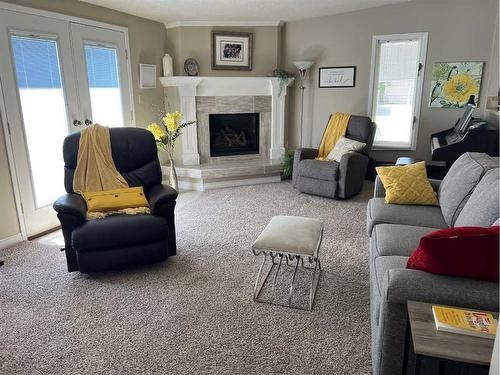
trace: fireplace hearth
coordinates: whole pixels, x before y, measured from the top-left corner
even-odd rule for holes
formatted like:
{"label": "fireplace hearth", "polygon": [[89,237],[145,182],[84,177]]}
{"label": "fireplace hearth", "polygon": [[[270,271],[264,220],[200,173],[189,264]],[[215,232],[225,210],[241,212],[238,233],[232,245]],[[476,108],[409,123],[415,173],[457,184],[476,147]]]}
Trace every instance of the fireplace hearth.
{"label": "fireplace hearth", "polygon": [[209,114],[209,128],[210,156],[214,157],[244,155],[259,154],[259,113],[236,113],[224,114]]}

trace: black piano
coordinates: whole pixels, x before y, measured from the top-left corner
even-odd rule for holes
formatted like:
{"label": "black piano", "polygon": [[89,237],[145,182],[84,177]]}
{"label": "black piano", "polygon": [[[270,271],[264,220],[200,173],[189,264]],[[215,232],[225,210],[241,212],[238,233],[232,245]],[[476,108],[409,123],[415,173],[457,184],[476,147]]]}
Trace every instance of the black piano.
{"label": "black piano", "polygon": [[461,155],[466,152],[479,152],[486,153],[491,156],[498,156],[498,132],[496,128],[486,122],[471,118],[471,111],[466,110],[463,117],[458,120],[454,127],[431,135],[431,152],[433,161],[445,161],[448,168]]}

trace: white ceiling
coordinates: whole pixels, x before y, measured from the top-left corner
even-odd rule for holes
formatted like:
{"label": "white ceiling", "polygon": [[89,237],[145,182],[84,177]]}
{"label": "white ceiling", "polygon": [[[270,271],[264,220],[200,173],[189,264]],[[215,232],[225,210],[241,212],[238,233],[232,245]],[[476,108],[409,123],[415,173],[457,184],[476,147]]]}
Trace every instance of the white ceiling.
{"label": "white ceiling", "polygon": [[86,2],[173,25],[193,21],[201,21],[209,23],[253,22],[262,24],[274,22],[281,20],[288,21],[322,16],[342,13],[385,5],[405,2],[411,0],[81,0]]}

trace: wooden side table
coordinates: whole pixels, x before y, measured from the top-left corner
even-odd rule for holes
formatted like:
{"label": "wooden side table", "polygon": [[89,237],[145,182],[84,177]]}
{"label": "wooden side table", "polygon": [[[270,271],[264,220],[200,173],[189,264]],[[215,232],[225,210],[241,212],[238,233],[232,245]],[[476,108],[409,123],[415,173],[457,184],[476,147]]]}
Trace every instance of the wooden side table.
{"label": "wooden side table", "polygon": [[[407,305],[408,309],[409,327],[414,350],[415,360],[415,375],[423,374],[421,367],[423,358],[432,358],[439,361],[439,374],[445,374],[447,365],[451,363],[459,363],[463,371],[468,371],[468,367],[482,368],[485,374],[487,374],[491,359],[494,344],[494,340],[440,331],[436,331],[432,308],[432,304],[412,301],[408,301]],[[405,357],[404,370],[408,368],[409,344],[405,351]],[[498,313],[486,311],[492,314],[498,319]]]}

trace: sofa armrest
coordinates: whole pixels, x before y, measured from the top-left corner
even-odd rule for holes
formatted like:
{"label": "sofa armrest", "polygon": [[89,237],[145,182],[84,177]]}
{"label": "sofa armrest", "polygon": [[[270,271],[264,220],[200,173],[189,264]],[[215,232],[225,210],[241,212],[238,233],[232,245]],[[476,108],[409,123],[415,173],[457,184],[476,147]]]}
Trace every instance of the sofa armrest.
{"label": "sofa armrest", "polygon": [[87,206],[84,199],[81,195],[74,193],[69,193],[60,197],[54,202],[53,207],[56,212],[60,215],[69,215],[75,217],[78,221],[82,222],[86,221]]}
{"label": "sofa armrest", "polygon": [[[384,198],[385,196],[385,189],[378,175],[377,174],[375,181],[374,194],[374,198]],[[440,185],[442,181],[443,180],[429,179],[428,179],[433,189],[436,193],[438,193]]]}
{"label": "sofa armrest", "polygon": [[149,191],[149,202],[152,214],[155,214],[155,212],[159,211],[161,206],[175,201],[178,195],[177,191],[169,186],[161,184],[160,185],[156,185],[152,187]]}
{"label": "sofa armrest", "polygon": [[341,157],[339,165],[338,195],[341,198],[347,198],[360,192],[362,189],[365,178],[369,160],[368,156],[364,154],[356,152],[348,152]]}
{"label": "sofa armrest", "polygon": [[497,283],[465,278],[438,275],[416,270],[406,269],[391,269],[385,276],[382,292],[383,294],[383,299],[389,303],[406,304],[408,300],[423,302],[469,308],[473,308],[494,311],[498,311],[499,305],[499,284]]}
{"label": "sofa armrest", "polygon": [[293,163],[292,178],[292,184],[295,188],[296,185],[298,173],[298,167],[301,160],[308,159],[313,159],[317,157],[318,153],[318,149],[306,148],[300,148],[295,150]]}

